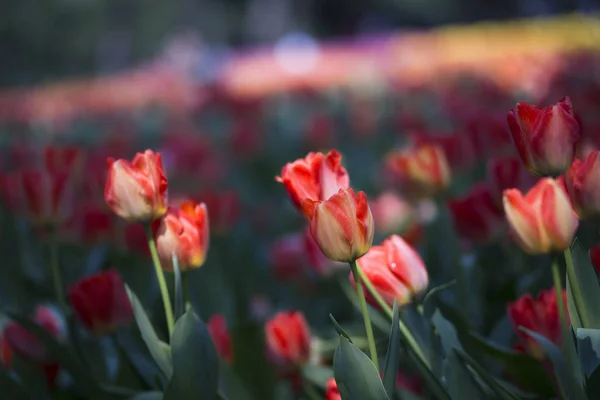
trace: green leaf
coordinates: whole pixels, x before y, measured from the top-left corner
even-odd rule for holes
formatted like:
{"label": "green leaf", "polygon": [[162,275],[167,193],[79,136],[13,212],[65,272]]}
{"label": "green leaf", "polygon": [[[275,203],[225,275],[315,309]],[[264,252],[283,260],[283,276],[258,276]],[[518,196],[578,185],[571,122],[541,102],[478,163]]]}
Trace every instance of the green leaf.
{"label": "green leaf", "polygon": [[586,382],[586,392],[588,396],[588,399],[596,399],[600,398],[600,367],[598,367],[589,377]]}
{"label": "green leaf", "polygon": [[163,393],[156,391],[152,391],[148,392],[140,393],[130,398],[130,400],[162,400],[163,398]]}
{"label": "green leaf", "polygon": [[520,399],[503,386],[493,377],[475,360],[463,351],[461,350],[456,350],[456,352],[477,374],[481,379],[500,399],[505,400],[518,400]]}
{"label": "green leaf", "polygon": [[580,328],[576,330],[578,354],[580,362],[586,377],[590,376],[600,365],[600,330],[592,329]]}
{"label": "green leaf", "polygon": [[554,394],[553,384],[548,374],[542,365],[536,360],[524,353],[518,352],[508,348],[505,348],[475,333],[471,332],[469,335],[471,344],[476,352],[490,356],[504,366],[506,370],[519,377],[527,377],[520,380],[520,385],[525,389],[548,397]]}
{"label": "green leaf", "polygon": [[[128,332],[124,330],[121,330],[116,333],[115,337],[119,351],[123,356],[131,365],[133,370],[150,389],[159,388],[164,388],[166,385],[166,381],[163,375],[159,371],[156,363],[139,349],[143,346],[136,334],[135,338]],[[160,386],[155,384],[154,376],[159,376],[160,382]],[[138,329],[133,325],[131,329]]]}
{"label": "green leaf", "polygon": [[545,337],[537,333],[527,329],[522,326],[518,328],[533,338],[543,349],[545,353],[552,362],[561,393],[562,397],[566,399],[585,399],[583,389],[578,383],[573,374],[574,371],[569,370],[567,366],[567,361],[560,349]]}
{"label": "green leaf", "polygon": [[0,362],[0,386],[2,389],[3,395],[8,399],[23,399],[31,397],[28,393],[26,389],[22,385],[22,384],[12,379],[8,372],[4,368],[3,364]]}
{"label": "green leaf", "polygon": [[591,263],[588,253],[578,239],[575,239],[571,249],[572,263],[569,259],[569,250],[565,251],[567,270],[569,281],[570,297],[574,300],[570,308],[575,310],[576,320],[580,322],[582,328],[600,329],[600,313],[596,311],[600,301],[600,290],[595,271]]}
{"label": "green leaf", "polygon": [[484,394],[479,385],[475,380],[473,376],[463,362],[457,355],[455,350],[451,350],[444,363],[444,375],[447,381],[450,394],[453,399],[467,399],[472,400],[481,399],[485,399]]}
{"label": "green leaf", "polygon": [[309,364],[302,368],[302,374],[304,378],[323,390],[325,390],[327,381],[334,376],[333,370],[331,368],[319,365]]}
{"label": "green leaf", "polygon": [[174,285],[175,289],[174,298],[175,302],[174,313],[175,313],[174,318],[177,319],[184,313],[184,298],[182,288],[182,278],[177,256],[173,252],[172,258],[174,277]]}
{"label": "green leaf", "polygon": [[425,296],[422,303],[423,305],[423,314],[427,317],[431,317],[435,309],[435,301],[437,297],[437,294],[451,287],[456,284],[457,280],[454,280],[438,286],[430,290]]}
{"label": "green leaf", "polygon": [[344,337],[340,337],[340,343],[334,355],[334,374],[341,396],[343,400],[389,400],[376,368],[370,359],[359,349]]}
{"label": "green leaf", "polygon": [[11,360],[11,370],[17,374],[22,385],[26,386],[30,396],[30,398],[37,398],[41,399],[47,397],[46,390],[46,377],[40,365],[21,357],[17,354],[14,354]]}
{"label": "green leaf", "polygon": [[223,394],[223,397],[227,397],[236,400],[251,400],[252,398],[244,384],[240,378],[231,367],[225,362],[221,360],[220,363],[220,373],[219,392]]}
{"label": "green leaf", "polygon": [[451,398],[447,392],[444,386],[433,372],[428,366],[424,364],[420,358],[415,355],[413,351],[409,348],[407,348],[408,353],[411,359],[415,364],[420,373],[427,385],[427,386],[434,396],[436,398],[439,400],[451,400]]}
{"label": "green leaf", "polygon": [[383,385],[389,397],[392,397],[396,388],[396,380],[399,362],[400,352],[400,339],[401,341],[399,326],[399,311],[397,301],[394,301],[392,323],[387,352],[383,375]]}
{"label": "green leaf", "polygon": [[442,315],[439,310],[436,310],[432,318],[432,322],[438,332],[441,339],[443,349],[446,354],[450,355],[453,349],[463,349],[458,339],[456,330],[452,324],[446,319]]}
{"label": "green leaf", "polygon": [[332,314],[329,314],[329,317],[334,326],[335,329],[339,335],[345,338],[351,343],[352,343],[351,337],[347,334]]}
{"label": "green leaf", "polygon": [[195,313],[192,307],[189,307],[185,314],[177,320],[172,336],[171,349],[173,364],[173,374],[165,393],[165,400],[196,399],[203,399],[212,400],[216,398],[219,384],[219,359],[208,329]]}
{"label": "green leaf", "polygon": [[168,345],[159,339],[145,311],[143,306],[135,294],[127,286],[127,290],[133,309],[135,319],[143,339],[147,346],[152,357],[167,378],[170,379],[173,373],[173,367],[170,353]]}

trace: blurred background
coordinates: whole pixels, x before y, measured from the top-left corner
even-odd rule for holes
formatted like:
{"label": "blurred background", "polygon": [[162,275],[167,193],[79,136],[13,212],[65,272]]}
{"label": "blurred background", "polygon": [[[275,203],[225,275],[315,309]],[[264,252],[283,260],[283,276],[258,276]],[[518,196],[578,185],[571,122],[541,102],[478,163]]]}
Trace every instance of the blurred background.
{"label": "blurred background", "polygon": [[[185,46],[203,54],[208,48],[218,53],[242,46],[273,44],[295,33],[301,32],[315,39],[337,39],[396,30],[433,27],[444,24],[457,24],[485,20],[501,20],[525,17],[553,15],[578,11],[588,12],[597,10],[599,2],[595,0],[492,0],[484,2],[473,0],[379,0],[368,2],[353,0],[203,0],[145,1],[91,0],[27,1],[5,0],[2,5],[0,20],[0,86],[11,87],[48,82],[75,76],[90,76],[110,74],[161,57],[168,57]],[[202,70],[210,69],[210,62],[205,60]]]}

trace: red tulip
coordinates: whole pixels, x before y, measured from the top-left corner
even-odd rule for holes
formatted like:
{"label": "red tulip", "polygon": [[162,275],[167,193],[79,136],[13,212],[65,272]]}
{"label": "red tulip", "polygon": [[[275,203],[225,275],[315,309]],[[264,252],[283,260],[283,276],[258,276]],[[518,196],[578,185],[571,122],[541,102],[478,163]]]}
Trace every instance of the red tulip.
{"label": "red tulip", "polygon": [[[540,292],[536,300],[529,294],[525,294],[516,301],[508,305],[507,312],[509,318],[519,339],[519,344],[533,357],[539,359],[544,359],[545,355],[543,350],[539,344],[529,335],[518,328],[521,326],[535,332],[543,336],[555,344],[560,347],[562,342],[562,338],[556,292],[553,288],[549,290]],[[567,305],[566,292],[563,290],[564,304]],[[568,318],[568,311],[565,306],[565,312]]]}
{"label": "red tulip", "polygon": [[[2,336],[0,336],[0,361],[3,365],[5,369],[10,371],[12,367],[14,352],[13,348],[9,344],[6,339]],[[60,370],[59,364],[53,362],[46,364],[39,364],[39,368],[41,368],[46,380],[47,389],[51,390],[54,388],[56,379]]]}
{"label": "red tulip", "polygon": [[[394,300],[401,306],[408,303],[416,296],[426,290],[428,283],[428,274],[425,266],[419,254],[399,236],[393,235],[387,239],[380,245],[372,247],[358,262],[359,266],[371,282],[379,294],[388,305],[393,306]],[[372,305],[377,306],[377,302],[366,292],[367,299]],[[350,275],[350,282],[355,285],[352,275]]]}
{"label": "red tulip", "polygon": [[85,278],[70,286],[68,292],[68,297],[74,312],[85,327],[96,335],[101,335],[113,333],[120,327],[129,324],[133,317],[133,310],[122,279],[119,273],[115,270],[109,270]]}
{"label": "red tulip", "polygon": [[479,183],[472,187],[466,195],[461,198],[451,200],[448,204],[450,210],[454,221],[454,225],[458,233],[463,238],[475,242],[488,242],[496,238],[504,231],[505,225],[505,220],[503,210],[497,207],[497,204],[488,185],[484,183]]}
{"label": "red tulip", "polygon": [[169,207],[167,213],[161,218],[153,222],[152,227],[161,264],[163,269],[169,272],[173,271],[172,254],[177,256],[179,267],[182,272],[200,267],[204,264],[209,245],[209,223],[207,209],[203,203],[197,205],[192,201],[187,201],[178,208]]}
{"label": "red tulip", "polygon": [[367,252],[371,246],[374,235],[374,225],[372,215],[364,192],[354,193],[353,189],[340,189],[338,193],[332,196],[327,201],[314,201],[310,199],[303,199],[302,204],[303,213],[310,219],[310,231],[313,238],[325,255],[330,259],[334,261],[350,262],[359,258]]}
{"label": "red tulip", "polygon": [[46,147],[43,152],[44,168],[45,169],[54,173],[77,173],[81,170],[85,157],[84,151],[80,148],[74,146],[62,147]]}
{"label": "red tulip", "polygon": [[326,386],[326,391],[325,400],[342,400],[337,384],[334,378],[331,378],[327,381]]}
{"label": "red tulip", "polygon": [[487,175],[486,179],[489,185],[494,200],[502,210],[502,199],[504,190],[513,188],[523,191],[527,191],[535,184],[536,180],[524,167],[520,160],[517,157],[511,156],[492,157],[487,164]]}
{"label": "red tulip", "polygon": [[215,233],[225,233],[234,228],[239,219],[240,211],[240,198],[238,193],[233,190],[219,192],[213,191],[207,191],[196,197],[205,204],[208,210],[211,224],[211,231]]}
{"label": "red tulip", "polygon": [[418,216],[416,211],[412,205],[394,192],[384,192],[372,201],[370,203],[376,231],[384,235],[399,234],[403,237],[403,233],[407,232],[418,225]]}
{"label": "red tulip", "polygon": [[74,214],[70,221],[65,225],[63,234],[74,241],[94,244],[94,243],[107,241],[114,237],[116,225],[115,216],[104,206],[99,206],[94,203],[87,203],[79,206],[75,209]]}
{"label": "red tulip", "polygon": [[580,137],[580,128],[574,116],[570,97],[566,97],[554,105],[541,109],[526,103],[518,103],[514,110],[509,111],[507,118],[512,137],[517,150],[524,164],[531,173],[540,176],[556,176],[565,172],[570,166],[574,157],[576,145]]}
{"label": "red tulip", "polygon": [[551,178],[543,178],[524,196],[518,189],[510,189],[505,191],[503,200],[506,217],[520,247],[529,254],[540,254],[552,251],[561,251],[569,247],[573,239],[578,223],[577,217],[573,211],[567,194],[557,181]]}
{"label": "red tulip", "polygon": [[44,170],[29,170],[17,172],[17,181],[20,186],[20,201],[17,207],[27,215],[30,220],[36,224],[48,226],[56,226],[63,223],[68,220],[72,213],[74,206],[74,196],[72,182],[67,173],[54,173]]}
{"label": "red tulip", "polygon": [[[34,362],[44,365],[50,365],[56,363],[43,343],[33,334],[16,322],[9,322],[4,328],[2,336],[5,341],[7,346],[13,351],[23,357]],[[43,306],[37,306],[33,321],[41,326],[57,339],[61,340],[63,335],[62,324],[59,316],[50,308]]]}
{"label": "red tulip", "polygon": [[108,158],[108,176],[105,187],[104,196],[106,203],[115,214],[128,221],[143,222],[150,222],[164,215],[167,209],[167,180],[163,171],[161,153],[154,153],[149,149],[142,153],[137,153],[131,162],[122,159],[116,160]]}
{"label": "red tulip", "polygon": [[439,147],[430,145],[421,145],[414,148],[398,152],[394,152],[388,155],[386,162],[388,167],[394,178],[399,184],[407,196],[415,198],[422,198],[431,197],[439,194],[447,188],[450,182],[450,169],[445,154]]}
{"label": "red tulip", "polygon": [[327,200],[341,189],[347,189],[349,186],[349,177],[347,172],[341,163],[342,156],[335,149],[324,155],[321,153],[310,153],[303,159],[299,159],[291,163],[286,164],[282,169],[280,176],[276,177],[276,180],[284,185],[294,205],[302,210],[302,199],[308,199],[314,201],[320,201]]}
{"label": "red tulip", "polygon": [[593,266],[597,273],[600,273],[600,243],[591,247],[589,251],[589,255]]}
{"label": "red tulip", "polygon": [[233,349],[230,335],[225,317],[220,314],[216,314],[209,319],[207,326],[215,346],[216,350],[220,357],[229,363],[233,362]]}
{"label": "red tulip", "polygon": [[600,152],[596,150],[589,154],[587,158],[583,161],[576,159],[565,175],[565,184],[572,200],[574,208],[580,219],[600,216],[600,161],[598,158]]}
{"label": "red tulip", "polygon": [[307,363],[310,357],[310,349],[311,333],[308,325],[303,315],[298,312],[289,311],[277,313],[265,326],[266,344],[269,357],[274,363],[283,367],[296,367],[301,366]]}

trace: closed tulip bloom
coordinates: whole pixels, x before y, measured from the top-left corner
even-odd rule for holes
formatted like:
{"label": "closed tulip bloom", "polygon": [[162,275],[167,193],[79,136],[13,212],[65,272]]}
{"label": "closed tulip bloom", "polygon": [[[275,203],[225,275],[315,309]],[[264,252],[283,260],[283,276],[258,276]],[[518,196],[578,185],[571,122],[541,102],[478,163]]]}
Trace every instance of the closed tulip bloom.
{"label": "closed tulip bloom", "polygon": [[133,318],[133,310],[121,276],[116,270],[108,270],[88,277],[70,286],[68,292],[68,297],[75,314],[84,326],[90,331],[97,335],[114,333],[118,328],[129,324]]}
{"label": "closed tulip bloom", "polygon": [[514,156],[503,156],[499,157],[494,157],[489,160],[487,164],[487,173],[486,180],[490,188],[494,201],[498,206],[502,210],[502,199],[504,190],[509,189],[518,189],[522,191],[528,190],[536,183],[537,179],[528,172],[518,157]]}
{"label": "closed tulip bloom", "polygon": [[315,201],[327,200],[341,189],[345,189],[349,187],[349,176],[346,170],[341,164],[342,158],[341,154],[334,149],[325,155],[321,153],[309,153],[306,157],[287,164],[282,168],[281,175],[276,177],[276,180],[284,185],[293,204],[302,210],[302,199],[308,199]]}
{"label": "closed tulip bloom", "polygon": [[576,145],[580,137],[580,127],[574,115],[570,98],[566,97],[554,105],[542,109],[526,103],[518,103],[515,109],[509,111],[507,119],[513,141],[522,161],[530,172],[538,176],[556,176],[565,172],[570,166],[574,158]]}
{"label": "closed tulip bloom", "polygon": [[228,329],[226,320],[224,316],[220,314],[216,314],[209,319],[207,325],[209,331],[217,352],[221,358],[230,363],[233,361],[233,349],[231,341],[231,337]]}
{"label": "closed tulip bloom", "polygon": [[418,226],[419,221],[418,214],[414,207],[407,201],[400,196],[393,192],[385,192],[378,196],[375,200],[370,202],[370,206],[374,219],[376,232],[386,235],[397,233],[401,234],[408,232]]}
{"label": "closed tulip bloom", "polygon": [[[533,357],[541,360],[546,357],[544,351],[534,338],[518,328],[521,326],[535,332],[541,335],[559,347],[562,345],[562,338],[556,292],[553,288],[549,290],[540,292],[536,300],[529,294],[525,294],[516,301],[508,305],[507,312],[510,321],[519,339],[519,345],[529,354]],[[563,298],[564,304],[567,305],[566,291],[563,289]],[[565,305],[565,312],[568,320],[569,315]]]}
{"label": "closed tulip bloom", "polygon": [[580,219],[591,218],[600,216],[600,161],[598,157],[600,152],[597,149],[589,154],[584,161],[575,158],[573,163],[565,175],[565,184],[573,203],[574,208]]}
{"label": "closed tulip bloom", "polygon": [[449,165],[446,156],[443,151],[439,146],[427,144],[421,144],[414,148],[392,153],[387,156],[386,164],[394,179],[400,186],[406,195],[413,198],[425,198],[437,195],[444,191],[448,187],[451,178]]}
{"label": "closed tulip bloom", "polygon": [[116,215],[130,222],[150,222],[164,215],[167,209],[167,181],[163,168],[161,154],[147,150],[143,153],[137,153],[131,162],[123,159],[116,160],[108,158],[108,173],[104,193],[105,202]]}
{"label": "closed tulip bloom", "polygon": [[[9,322],[4,328],[2,336],[12,351],[29,360],[43,365],[47,365],[55,363],[45,345],[33,334],[16,322]],[[48,307],[42,306],[37,306],[33,321],[42,327],[54,337],[60,340],[63,336],[62,323],[57,313]]]}
{"label": "closed tulip bloom", "polygon": [[485,243],[497,238],[505,231],[506,226],[503,209],[498,205],[490,187],[484,182],[473,186],[469,192],[463,197],[451,200],[448,204],[457,232],[459,236],[472,242],[481,243]]}
{"label": "closed tulip bloom", "polygon": [[528,254],[541,254],[553,251],[561,251],[569,247],[572,241],[578,225],[578,219],[572,209],[569,197],[565,191],[557,181],[551,178],[543,178],[524,196],[519,190],[511,189],[504,191],[503,202],[506,216],[515,238],[520,247]]}
{"label": "closed tulip bloom", "polygon": [[337,384],[334,378],[330,378],[326,383],[326,391],[325,400],[342,400]]}
{"label": "closed tulip bloom", "polygon": [[[425,291],[428,285],[428,274],[425,266],[420,256],[406,241],[397,235],[392,235],[380,245],[372,247],[367,254],[358,260],[359,266],[374,286],[378,293],[389,306],[393,306],[394,300],[401,306],[408,303],[416,296]],[[373,305],[377,305],[374,299],[366,292],[367,301]],[[351,274],[350,279],[352,286],[356,286]]]}
{"label": "closed tulip bloom", "polygon": [[364,255],[370,249],[374,235],[374,227],[373,218],[364,192],[354,193],[353,189],[340,189],[338,193],[323,201],[315,201],[308,199],[304,199],[302,204],[303,212],[310,220],[310,231],[313,238],[323,253],[331,260],[346,262],[354,261]]}
{"label": "closed tulip bloom", "polygon": [[192,201],[186,201],[179,208],[169,207],[167,213],[161,218],[152,224],[152,228],[162,268],[169,272],[173,271],[172,254],[177,256],[179,267],[182,272],[201,267],[204,263],[209,246],[209,222],[207,208],[203,203],[197,204]]}
{"label": "closed tulip bloom", "polygon": [[310,351],[311,333],[308,325],[304,317],[300,312],[288,311],[278,313],[265,324],[265,333],[267,350],[270,360],[281,367],[296,367],[301,366],[307,363],[310,357]]}

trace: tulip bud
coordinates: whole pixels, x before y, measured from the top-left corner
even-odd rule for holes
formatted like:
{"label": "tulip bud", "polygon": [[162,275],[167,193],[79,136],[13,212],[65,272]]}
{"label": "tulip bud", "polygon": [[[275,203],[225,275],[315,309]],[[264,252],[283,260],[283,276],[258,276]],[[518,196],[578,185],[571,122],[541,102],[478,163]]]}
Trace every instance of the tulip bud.
{"label": "tulip bud", "polygon": [[494,197],[488,185],[484,183],[474,185],[469,192],[462,198],[451,200],[448,205],[458,234],[463,238],[473,242],[483,243],[488,242],[498,237],[505,229],[505,220],[502,208],[498,207]]}
{"label": "tulip bud", "polygon": [[163,269],[169,272],[173,271],[172,254],[177,256],[179,267],[182,272],[200,267],[204,264],[209,245],[209,223],[207,209],[203,203],[197,204],[191,201],[186,201],[179,208],[169,207],[167,213],[161,218],[153,222],[152,227],[161,264]]}
{"label": "tulip bud", "polygon": [[[358,260],[358,264],[383,299],[388,305],[393,306],[394,300],[401,306],[408,303],[416,296],[426,290],[428,283],[428,274],[425,266],[419,254],[399,236],[393,235],[387,239],[380,245],[372,247],[363,257]],[[366,292],[367,301],[377,307],[377,302]],[[350,283],[355,286],[352,275],[350,275]]]}
{"label": "tulip bud", "polygon": [[[4,328],[2,336],[6,343],[14,352],[27,359],[40,364],[45,365],[53,364],[55,360],[53,360],[46,346],[33,334],[16,322],[10,322]],[[53,336],[60,339],[62,336],[62,322],[56,312],[49,308],[44,306],[37,306],[33,320],[47,331]]]}
{"label": "tulip bud", "polygon": [[504,156],[500,157],[495,157],[490,159],[487,164],[487,173],[486,180],[489,185],[494,201],[502,210],[502,199],[504,190],[514,188],[523,191],[529,190],[536,182],[537,179],[529,173],[518,158],[513,156]]}
{"label": "tulip bud", "polygon": [[374,225],[372,215],[364,192],[354,193],[353,189],[340,189],[338,193],[332,196],[327,201],[315,201],[305,198],[302,203],[303,212],[310,220],[310,231],[313,238],[325,255],[333,261],[351,262],[359,258],[367,252],[371,246],[374,235]]}
{"label": "tulip bud", "polygon": [[209,319],[207,326],[214,344],[217,352],[222,359],[229,363],[233,362],[233,351],[230,334],[227,325],[227,323],[224,316],[220,314],[216,314]]}
{"label": "tulip bud", "polygon": [[106,203],[115,214],[128,221],[146,223],[154,220],[165,214],[167,207],[167,181],[163,169],[161,154],[147,150],[143,153],[137,153],[131,162],[122,159],[116,160],[108,158],[108,175],[104,192],[104,196]]}
{"label": "tulip bud", "polygon": [[546,107],[541,109],[526,103],[518,103],[515,109],[509,111],[507,119],[514,144],[524,164],[531,173],[538,176],[556,176],[565,172],[570,166],[574,157],[576,145],[580,137],[580,128],[574,116],[571,101],[568,96],[552,106]]}
{"label": "tulip bud", "polygon": [[376,231],[381,234],[388,235],[396,233],[401,234],[407,233],[419,227],[419,221],[418,214],[413,206],[407,201],[393,192],[385,192],[378,196],[374,201],[370,202],[370,207],[372,211]]}
{"label": "tulip bud", "polygon": [[510,226],[520,247],[528,254],[541,254],[553,251],[561,251],[569,247],[573,239],[578,223],[578,219],[573,211],[567,194],[557,181],[551,178],[543,178],[525,196],[517,189],[505,190],[503,200],[505,213]]}
{"label": "tulip bud", "polygon": [[325,400],[342,400],[341,395],[337,386],[337,384],[334,378],[330,378],[326,383],[326,391]]}
{"label": "tulip bud", "polygon": [[[519,344],[533,357],[541,360],[545,358],[544,351],[534,338],[518,328],[522,327],[538,333],[561,348],[562,338],[557,299],[556,292],[553,288],[549,290],[540,292],[536,300],[530,294],[526,294],[514,302],[509,304],[507,308],[507,313],[510,321],[516,332],[519,339]],[[567,305],[566,292],[563,289],[563,304]],[[568,320],[568,311],[565,306],[565,311]]]}
{"label": "tulip bud", "polygon": [[302,209],[302,199],[309,199],[315,201],[327,200],[341,189],[345,189],[349,187],[349,177],[347,172],[341,163],[342,156],[335,149],[324,155],[321,153],[309,153],[306,157],[287,164],[282,168],[281,175],[276,177],[276,181],[284,184],[290,198],[295,206]]}
{"label": "tulip bud", "polygon": [[75,313],[84,326],[96,335],[101,335],[113,333],[120,327],[129,324],[133,318],[133,310],[121,276],[116,270],[109,270],[88,277],[70,286],[68,293],[69,301]]}
{"label": "tulip bud", "polygon": [[447,188],[450,182],[450,169],[445,155],[439,146],[423,144],[413,148],[398,152],[391,153],[386,160],[387,166],[394,179],[401,187],[404,193],[408,196],[417,199],[431,197],[439,194]]}
{"label": "tulip bud", "polygon": [[600,152],[596,150],[589,154],[584,161],[575,158],[573,163],[565,175],[565,184],[573,203],[574,208],[580,219],[591,218],[600,216],[600,161],[598,158]]}
{"label": "tulip bud", "polygon": [[266,344],[269,357],[274,363],[282,367],[298,367],[307,363],[310,357],[310,351],[311,333],[308,325],[303,315],[298,312],[289,311],[279,313],[266,323],[265,328]]}

